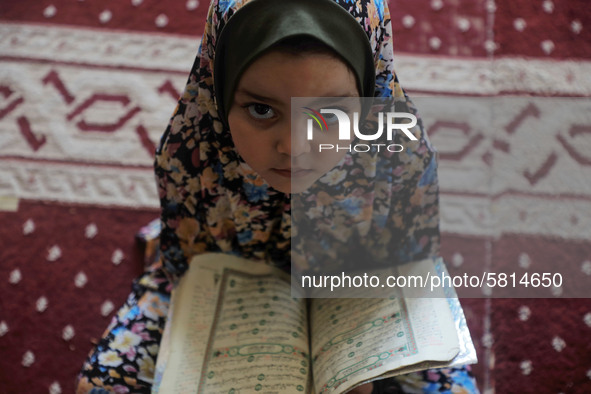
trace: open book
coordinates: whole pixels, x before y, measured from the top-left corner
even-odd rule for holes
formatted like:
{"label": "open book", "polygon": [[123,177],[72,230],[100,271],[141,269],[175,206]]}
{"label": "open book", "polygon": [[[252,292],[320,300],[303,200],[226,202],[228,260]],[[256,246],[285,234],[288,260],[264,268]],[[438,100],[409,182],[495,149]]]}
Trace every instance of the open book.
{"label": "open book", "polygon": [[[173,292],[171,307],[157,362],[153,393],[341,393],[366,382],[422,369],[472,363],[477,361],[463,313],[455,294],[448,298],[405,298],[401,295],[382,299],[348,298],[312,299],[292,297],[289,275],[270,266],[223,254],[205,254],[194,258],[187,273]],[[426,260],[421,264],[432,264],[434,271],[441,262]]]}

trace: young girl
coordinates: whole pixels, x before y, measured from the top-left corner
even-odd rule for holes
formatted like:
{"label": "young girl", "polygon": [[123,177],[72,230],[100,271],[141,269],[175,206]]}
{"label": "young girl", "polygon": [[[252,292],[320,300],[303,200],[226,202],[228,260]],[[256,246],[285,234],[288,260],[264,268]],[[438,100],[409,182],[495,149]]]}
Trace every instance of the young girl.
{"label": "young girl", "polygon": [[[292,244],[292,193],[301,192],[307,202],[317,203],[320,195],[314,183],[328,184],[343,192],[335,197],[346,201],[348,193],[361,197],[362,210],[373,212],[356,221],[358,228],[368,228],[367,248],[388,245],[393,262],[402,262],[437,254],[439,241],[436,164],[434,153],[421,129],[417,128],[418,143],[401,154],[389,155],[387,163],[382,163],[383,156],[369,155],[358,161],[345,153],[338,161],[337,171],[367,174],[355,187],[341,187],[342,177],[330,176],[332,172],[315,165],[314,149],[291,138],[291,97],[392,97],[412,110],[412,105],[400,87],[393,69],[393,54],[389,11],[385,0],[212,0],[201,45],[184,91],[156,154],[155,168],[162,208],[160,246],[160,260],[134,283],[133,291],[84,365],[79,377],[78,392],[149,392],[172,289],[186,270],[193,255],[209,252],[223,252],[289,269],[294,258],[314,258],[302,244]],[[367,384],[356,389],[356,393],[425,392],[477,392],[474,381],[465,369],[432,370]],[[341,204],[350,216],[357,210]],[[363,171],[378,166],[382,171]]]}

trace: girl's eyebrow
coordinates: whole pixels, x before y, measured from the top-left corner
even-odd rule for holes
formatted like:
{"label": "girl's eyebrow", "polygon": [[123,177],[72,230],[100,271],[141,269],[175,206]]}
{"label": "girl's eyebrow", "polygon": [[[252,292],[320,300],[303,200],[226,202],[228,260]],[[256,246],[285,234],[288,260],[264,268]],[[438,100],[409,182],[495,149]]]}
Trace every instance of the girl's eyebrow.
{"label": "girl's eyebrow", "polygon": [[[238,88],[235,93],[235,95],[241,94],[258,101],[274,104],[280,104],[283,102],[281,100],[269,97],[252,92],[244,88]],[[315,100],[314,100],[313,104],[317,102],[325,102],[329,98],[334,99],[332,103],[348,99],[359,97],[356,92],[340,92],[340,93],[319,97]]]}
{"label": "girl's eyebrow", "polygon": [[254,93],[243,88],[238,88],[235,94],[242,94],[248,96],[253,99],[267,103],[279,104],[282,101],[269,97],[268,97]]}

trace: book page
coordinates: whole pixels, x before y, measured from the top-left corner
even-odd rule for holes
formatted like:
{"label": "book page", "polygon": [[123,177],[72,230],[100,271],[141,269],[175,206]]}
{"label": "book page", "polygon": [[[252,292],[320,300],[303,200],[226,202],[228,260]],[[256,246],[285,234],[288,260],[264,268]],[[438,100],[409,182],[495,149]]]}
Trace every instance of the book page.
{"label": "book page", "polygon": [[220,269],[203,267],[198,264],[192,264],[176,289],[173,290],[167,323],[163,334],[155,370],[155,379],[152,389],[152,393],[194,393],[201,374],[201,365],[215,310],[217,295],[216,277],[221,275]]}
{"label": "book page", "polygon": [[380,365],[390,357],[396,357],[402,354],[416,354],[416,344],[412,335],[407,335],[411,327],[404,327],[408,322],[407,313],[399,298],[387,299],[337,299],[313,299],[311,307],[312,359],[316,392],[336,393],[344,391],[353,386],[358,382],[366,379],[360,376]]}
{"label": "book page", "polygon": [[[418,288],[410,289],[406,288],[403,292],[411,321],[417,340],[417,344],[421,350],[422,356],[428,360],[441,361],[450,360],[460,352],[460,343],[449,299],[450,297],[457,298],[453,289],[442,287],[428,293],[431,297],[412,298],[411,294],[416,294]],[[434,261],[430,259],[419,261],[397,267],[400,275],[408,276],[419,275],[424,276],[428,273],[432,275],[437,275],[439,266],[441,269],[442,260]]]}
{"label": "book page", "polygon": [[394,292],[390,298],[376,299],[314,299],[310,308],[312,339],[312,359],[316,392],[329,393],[341,393],[364,382],[380,377],[390,376],[407,372],[406,366],[415,366],[410,369],[425,369],[431,366],[440,366],[450,362],[459,351],[459,345],[452,315],[446,298],[431,298],[404,299],[399,292]]}
{"label": "book page", "polygon": [[[463,309],[453,286],[443,288],[446,296],[454,321],[459,341],[460,350],[449,366],[454,367],[477,363],[478,361],[476,351],[474,346],[463,310]],[[449,274],[442,258],[438,258],[435,262],[435,271],[440,275],[444,274],[449,276]]]}
{"label": "book page", "polygon": [[[288,275],[268,265],[221,253],[194,256],[187,272],[173,291],[170,316],[165,328],[156,366],[156,375],[152,393],[162,393],[231,392],[232,387],[236,393],[242,386],[248,386],[247,392],[254,391],[259,383],[269,393],[272,386],[282,387],[287,381],[292,381],[293,392],[305,391],[309,373],[306,311],[299,306],[304,302],[291,299]],[[292,363],[287,363],[290,380],[284,371],[274,366],[285,358]],[[207,382],[199,388],[204,376]],[[214,340],[215,344],[207,344],[210,339]],[[275,392],[285,392],[281,388]]]}
{"label": "book page", "polygon": [[310,371],[307,321],[305,300],[292,298],[289,279],[271,275],[257,276],[233,270],[225,270],[221,282],[220,293],[200,381],[197,393],[243,393],[247,392],[278,393],[298,393],[307,391]]}

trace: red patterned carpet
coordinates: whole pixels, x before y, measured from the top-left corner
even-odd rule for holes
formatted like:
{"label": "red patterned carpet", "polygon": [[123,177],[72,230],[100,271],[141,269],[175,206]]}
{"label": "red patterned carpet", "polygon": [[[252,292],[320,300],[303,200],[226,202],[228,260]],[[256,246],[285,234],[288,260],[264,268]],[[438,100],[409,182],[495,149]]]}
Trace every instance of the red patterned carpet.
{"label": "red patterned carpet", "polygon": [[[390,0],[399,78],[418,104],[440,157],[443,254],[452,273],[481,275],[484,271],[512,273],[563,272],[563,288],[548,288],[539,293],[516,293],[496,288],[460,292],[479,358],[474,370],[483,393],[591,393],[591,240],[591,12],[585,0],[477,0]],[[159,213],[152,167],[152,151],[169,118],[196,52],[207,6],[207,1],[103,0],[8,0],[0,3],[0,251],[0,393],[72,393],[75,378],[84,358],[130,290],[131,279],[142,270],[142,255],[133,235]]]}

